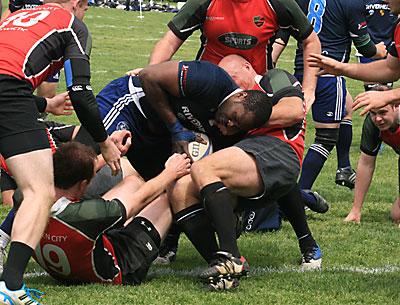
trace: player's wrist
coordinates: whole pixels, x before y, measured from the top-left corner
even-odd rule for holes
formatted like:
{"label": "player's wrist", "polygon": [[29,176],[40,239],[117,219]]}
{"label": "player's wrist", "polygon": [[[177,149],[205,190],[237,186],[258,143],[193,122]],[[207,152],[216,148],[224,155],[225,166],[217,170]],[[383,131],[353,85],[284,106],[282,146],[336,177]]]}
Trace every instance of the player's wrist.
{"label": "player's wrist", "polygon": [[171,134],[173,141],[184,141],[189,142],[194,141],[196,136],[194,132],[187,129],[177,120],[176,122],[167,126]]}

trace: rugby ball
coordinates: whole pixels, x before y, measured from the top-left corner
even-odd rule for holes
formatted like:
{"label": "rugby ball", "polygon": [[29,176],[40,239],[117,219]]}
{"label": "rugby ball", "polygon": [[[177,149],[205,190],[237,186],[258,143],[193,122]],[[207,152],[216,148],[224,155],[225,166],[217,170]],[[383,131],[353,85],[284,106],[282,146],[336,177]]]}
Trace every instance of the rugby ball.
{"label": "rugby ball", "polygon": [[193,161],[197,161],[210,154],[213,152],[213,149],[211,141],[208,136],[202,133],[195,133],[200,136],[204,140],[205,140],[206,144],[201,143],[196,141],[190,142],[188,146],[189,153]]}

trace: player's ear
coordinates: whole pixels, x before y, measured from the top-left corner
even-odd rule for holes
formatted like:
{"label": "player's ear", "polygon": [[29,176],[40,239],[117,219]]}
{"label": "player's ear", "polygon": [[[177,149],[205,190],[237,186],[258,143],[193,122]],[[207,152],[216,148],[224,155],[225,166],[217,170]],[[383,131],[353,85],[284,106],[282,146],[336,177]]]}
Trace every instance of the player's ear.
{"label": "player's ear", "polygon": [[79,182],[79,192],[82,194],[84,194],[90,182],[91,181],[89,181],[86,179]]}

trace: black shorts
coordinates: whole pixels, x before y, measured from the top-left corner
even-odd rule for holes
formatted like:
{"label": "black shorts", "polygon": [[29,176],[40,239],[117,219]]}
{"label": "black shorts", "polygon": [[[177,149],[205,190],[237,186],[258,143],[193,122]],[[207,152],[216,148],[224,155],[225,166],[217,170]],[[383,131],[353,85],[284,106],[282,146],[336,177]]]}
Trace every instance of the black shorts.
{"label": "black shorts", "polygon": [[145,278],[152,263],[156,258],[158,254],[161,241],[160,236],[156,229],[150,221],[142,217],[136,217],[125,227],[109,230],[106,234],[107,237],[112,243],[118,263],[122,273],[122,283],[134,285],[140,284]]}
{"label": "black shorts", "polygon": [[6,75],[0,75],[0,152],[6,159],[12,156],[25,153],[32,151],[50,148],[48,136],[43,123],[37,120],[39,113],[35,103],[30,84],[22,80]]}
{"label": "black shorts", "polygon": [[254,156],[256,161],[257,167],[262,179],[264,186],[263,192],[257,196],[250,198],[244,198],[239,201],[244,202],[250,206],[254,204],[251,208],[259,207],[258,202],[262,206],[269,202],[272,202],[286,194],[296,184],[300,170],[300,165],[299,160],[294,150],[286,143],[275,137],[269,136],[252,136],[244,139],[233,146],[241,148],[244,151]]}
{"label": "black shorts", "polygon": [[0,188],[1,192],[9,190],[13,190],[17,189],[17,185],[15,181],[8,173],[3,170],[1,170],[0,184]]}

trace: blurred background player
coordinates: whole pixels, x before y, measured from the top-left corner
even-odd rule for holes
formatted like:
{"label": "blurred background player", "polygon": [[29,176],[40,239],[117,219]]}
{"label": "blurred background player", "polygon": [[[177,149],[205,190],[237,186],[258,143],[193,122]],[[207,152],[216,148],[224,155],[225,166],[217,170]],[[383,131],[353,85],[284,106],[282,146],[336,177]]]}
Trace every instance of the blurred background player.
{"label": "blurred background player", "polygon": [[[367,29],[372,41],[376,44],[380,43],[384,43],[388,50],[393,40],[393,32],[398,16],[390,11],[390,8],[386,1],[382,0],[364,0],[364,12],[366,17],[367,25]],[[360,63],[368,63],[375,60],[381,60],[379,59],[367,58],[358,53],[357,56]],[[365,91],[369,91],[375,86],[380,85],[377,83],[373,83],[365,82],[364,87]],[[393,82],[390,82],[383,85],[390,87],[393,87]]]}

